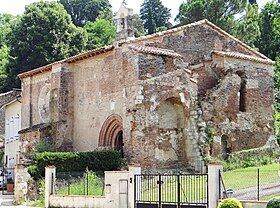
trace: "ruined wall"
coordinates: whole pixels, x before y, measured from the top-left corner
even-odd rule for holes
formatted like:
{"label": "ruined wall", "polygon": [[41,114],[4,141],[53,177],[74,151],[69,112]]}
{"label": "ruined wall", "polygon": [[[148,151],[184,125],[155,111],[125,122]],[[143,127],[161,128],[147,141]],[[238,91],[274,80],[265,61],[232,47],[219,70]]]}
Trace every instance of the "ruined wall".
{"label": "ruined wall", "polygon": [[[273,104],[273,89],[274,85],[273,74],[273,66],[234,58],[215,59],[216,69],[212,69],[221,73],[218,73],[220,79],[218,85],[207,92],[208,96],[203,98],[201,104],[203,112],[203,118],[207,123],[210,128],[214,128],[216,133],[214,138],[213,155],[221,154],[223,148],[229,153],[235,151],[265,146],[268,141],[274,137],[273,118],[274,113]],[[222,135],[226,141],[222,142]]]}

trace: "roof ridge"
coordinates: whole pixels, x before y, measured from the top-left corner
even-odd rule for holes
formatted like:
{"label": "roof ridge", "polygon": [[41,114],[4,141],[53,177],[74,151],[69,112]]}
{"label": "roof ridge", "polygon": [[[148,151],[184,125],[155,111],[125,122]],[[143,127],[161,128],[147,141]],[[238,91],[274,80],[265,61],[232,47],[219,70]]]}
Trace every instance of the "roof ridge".
{"label": "roof ridge", "polygon": [[216,54],[217,55],[225,57],[225,56],[233,58],[239,58],[243,59],[257,62],[266,64],[273,65],[275,64],[275,62],[269,59],[260,58],[250,55],[245,54],[238,52],[229,52],[213,50],[212,53]]}

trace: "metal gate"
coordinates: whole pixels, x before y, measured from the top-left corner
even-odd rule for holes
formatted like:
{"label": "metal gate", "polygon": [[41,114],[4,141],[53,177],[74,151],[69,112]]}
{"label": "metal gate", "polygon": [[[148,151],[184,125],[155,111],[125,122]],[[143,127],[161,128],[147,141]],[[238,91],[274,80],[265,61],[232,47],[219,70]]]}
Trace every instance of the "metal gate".
{"label": "metal gate", "polygon": [[0,188],[1,190],[3,195],[9,195],[14,193],[14,168],[0,168]]}
{"label": "metal gate", "polygon": [[208,208],[208,174],[181,174],[177,175],[143,174],[140,175],[136,175],[134,180],[135,184],[134,196],[136,208]]}

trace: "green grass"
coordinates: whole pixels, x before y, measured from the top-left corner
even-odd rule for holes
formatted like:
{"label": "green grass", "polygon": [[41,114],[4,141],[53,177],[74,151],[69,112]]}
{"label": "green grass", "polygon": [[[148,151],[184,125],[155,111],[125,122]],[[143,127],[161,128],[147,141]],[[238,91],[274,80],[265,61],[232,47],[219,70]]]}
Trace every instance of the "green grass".
{"label": "green grass", "polygon": [[272,164],[258,167],[252,167],[241,169],[237,169],[232,171],[224,172],[223,175],[223,179],[226,189],[230,188],[236,190],[257,186],[257,176],[258,172],[257,171],[259,167],[260,173],[260,182],[259,180],[260,185],[261,185],[273,182],[280,181],[280,177],[278,176],[279,164],[275,163],[276,164]]}
{"label": "green grass", "polygon": [[[207,198],[207,188],[206,177],[196,176],[188,176],[180,175],[180,197],[182,202],[188,202],[201,200]],[[161,198],[163,202],[176,202],[178,198],[178,176],[162,176],[161,193]],[[159,185],[157,184],[158,178],[154,177],[145,178],[145,177],[141,179],[141,192],[140,196],[142,201],[153,201],[155,202],[159,200]]]}
{"label": "green grass", "polygon": [[56,183],[58,184],[58,188],[56,190],[56,194],[67,195],[82,195],[99,196],[103,196],[104,194],[104,187],[103,178],[97,177],[94,172],[90,171],[87,171],[82,177],[72,178],[69,180],[65,180],[57,179]]}
{"label": "green grass", "polygon": [[274,198],[276,198],[280,197],[280,193],[276,194],[273,194],[275,195],[268,196],[261,198],[261,200],[266,201],[268,201]]}

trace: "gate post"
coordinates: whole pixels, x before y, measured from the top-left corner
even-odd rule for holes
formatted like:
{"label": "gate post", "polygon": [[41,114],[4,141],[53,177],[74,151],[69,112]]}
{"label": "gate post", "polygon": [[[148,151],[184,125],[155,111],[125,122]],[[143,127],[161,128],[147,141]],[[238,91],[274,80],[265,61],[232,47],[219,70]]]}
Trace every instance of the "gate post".
{"label": "gate post", "polygon": [[222,187],[219,174],[223,171],[223,165],[220,163],[209,163],[208,166],[208,198],[209,208],[218,208],[219,198],[221,195],[222,191]]}
{"label": "gate post", "polygon": [[[135,186],[136,186],[135,182],[134,178],[135,180],[135,175],[140,175],[141,173],[141,167],[138,165],[130,165],[128,166],[129,168],[129,178],[128,195],[128,207],[130,208],[134,208],[135,202],[135,194],[134,192],[139,190],[135,190]],[[140,187],[139,185],[138,187]]]}
{"label": "gate post", "polygon": [[45,208],[49,208],[50,206],[50,195],[53,194],[54,194],[55,181],[56,167],[52,166],[48,166],[50,167],[45,167]]}

